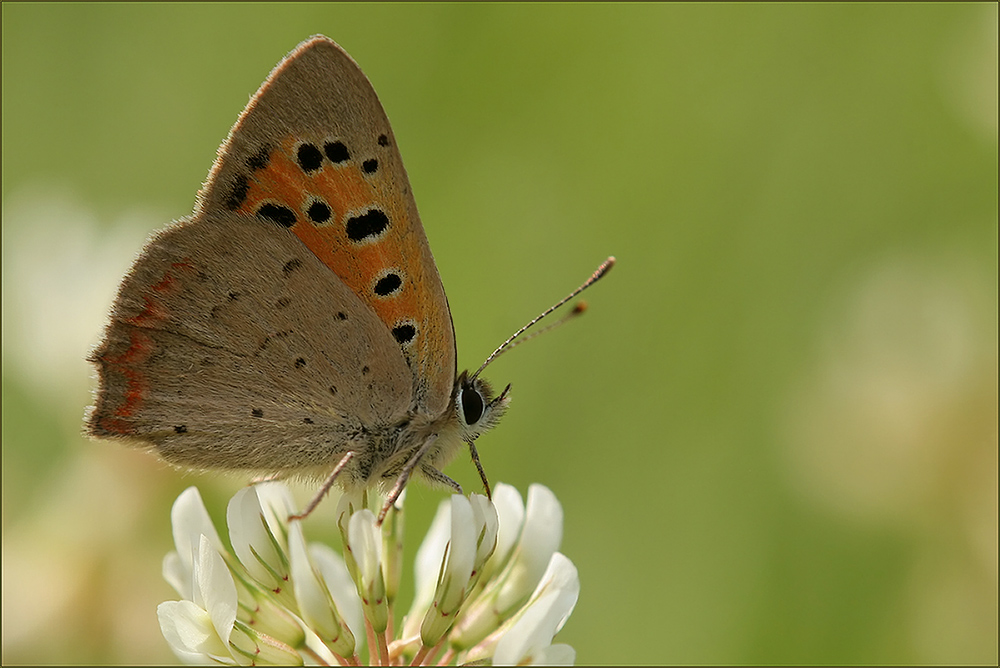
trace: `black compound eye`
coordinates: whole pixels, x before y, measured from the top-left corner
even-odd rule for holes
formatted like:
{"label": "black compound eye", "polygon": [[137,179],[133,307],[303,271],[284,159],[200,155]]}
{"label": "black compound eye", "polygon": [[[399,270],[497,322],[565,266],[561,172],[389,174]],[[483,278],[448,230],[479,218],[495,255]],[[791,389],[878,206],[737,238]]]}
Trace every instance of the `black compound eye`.
{"label": "black compound eye", "polygon": [[483,415],[484,409],[484,404],[482,396],[474,386],[470,385],[465,385],[462,390],[462,406],[463,414],[466,424],[471,426],[477,423]]}

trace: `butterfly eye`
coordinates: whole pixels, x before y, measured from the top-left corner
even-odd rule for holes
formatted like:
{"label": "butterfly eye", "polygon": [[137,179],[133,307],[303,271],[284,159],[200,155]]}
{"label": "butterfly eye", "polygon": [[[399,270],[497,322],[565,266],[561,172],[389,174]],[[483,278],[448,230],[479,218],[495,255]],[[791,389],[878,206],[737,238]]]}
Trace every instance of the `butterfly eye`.
{"label": "butterfly eye", "polygon": [[483,399],[479,391],[472,385],[465,385],[462,390],[461,399],[463,415],[467,425],[473,425],[477,423],[483,415],[484,409],[484,404]]}

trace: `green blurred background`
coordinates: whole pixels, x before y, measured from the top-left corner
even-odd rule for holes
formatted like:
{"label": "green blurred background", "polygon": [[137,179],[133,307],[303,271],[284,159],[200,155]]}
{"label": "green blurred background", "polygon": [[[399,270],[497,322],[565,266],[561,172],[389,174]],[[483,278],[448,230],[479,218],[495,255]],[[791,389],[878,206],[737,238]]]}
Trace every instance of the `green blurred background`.
{"label": "green blurred background", "polygon": [[[513,410],[478,446],[488,473],[521,489],[540,481],[556,492],[567,514],[562,549],[580,569],[582,597],[559,639],[576,647],[579,663],[815,664],[997,663],[997,5],[315,4],[3,4],[3,663],[154,663],[174,660],[159,633],[154,606],[176,596],[159,575],[162,556],[171,548],[169,506],[182,488],[197,483],[220,523],[227,499],[245,480],[177,473],[149,455],[83,439],[78,432],[93,380],[84,356],[96,342],[119,279],[150,232],[189,212],[219,145],[245,103],[280,58],[310,34],[325,33],[347,48],[373,82],[392,121],[451,304],[462,366],[475,367],[501,340],[615,254],[620,265],[588,295],[588,316],[499,360],[488,373],[496,384],[513,383]],[[442,493],[412,488],[409,558]],[[310,519],[309,535],[331,539],[332,502]],[[464,456],[447,470],[469,489],[477,489],[475,471]]]}

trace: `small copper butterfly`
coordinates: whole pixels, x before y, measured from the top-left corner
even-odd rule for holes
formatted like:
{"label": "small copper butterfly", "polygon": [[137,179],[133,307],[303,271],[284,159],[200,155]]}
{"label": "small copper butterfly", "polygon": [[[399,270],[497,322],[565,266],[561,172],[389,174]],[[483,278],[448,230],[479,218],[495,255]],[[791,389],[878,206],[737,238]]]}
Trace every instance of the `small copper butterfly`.
{"label": "small copper butterfly", "polygon": [[[330,39],[318,35],[299,45],[275,68],[242,113],[221,149],[191,215],[153,236],[121,284],[104,337],[89,359],[97,365],[99,382],[85,428],[92,437],[118,439],[155,450],[166,461],[187,468],[237,470],[272,476],[300,475],[327,480],[306,514],[335,481],[346,489],[393,484],[380,520],[413,474],[461,493],[461,487],[441,470],[467,443],[488,492],[489,488],[473,442],[508,409],[510,387],[495,395],[480,374],[457,373],[455,337],[447,299],[426,238],[392,130],[374,89],[353,59]],[[561,304],[599,278],[613,264],[612,259]]]}

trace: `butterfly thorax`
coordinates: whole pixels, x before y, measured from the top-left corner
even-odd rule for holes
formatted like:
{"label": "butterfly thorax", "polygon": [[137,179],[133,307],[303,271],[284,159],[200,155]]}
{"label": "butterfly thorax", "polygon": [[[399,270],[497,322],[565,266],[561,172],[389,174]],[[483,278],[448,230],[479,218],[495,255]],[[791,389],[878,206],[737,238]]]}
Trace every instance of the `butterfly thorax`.
{"label": "butterfly thorax", "polygon": [[450,463],[465,444],[475,441],[481,434],[495,426],[509,404],[508,390],[493,398],[489,385],[482,379],[468,380],[467,372],[462,372],[456,380],[451,400],[446,411],[438,416],[426,415],[415,406],[403,420],[380,429],[364,429],[356,435],[356,444],[348,448],[356,454],[342,473],[340,483],[345,488],[389,485],[398,477],[405,466],[423,447],[428,446],[413,468],[414,474],[433,484],[454,486],[453,482],[442,473],[442,469]]}

